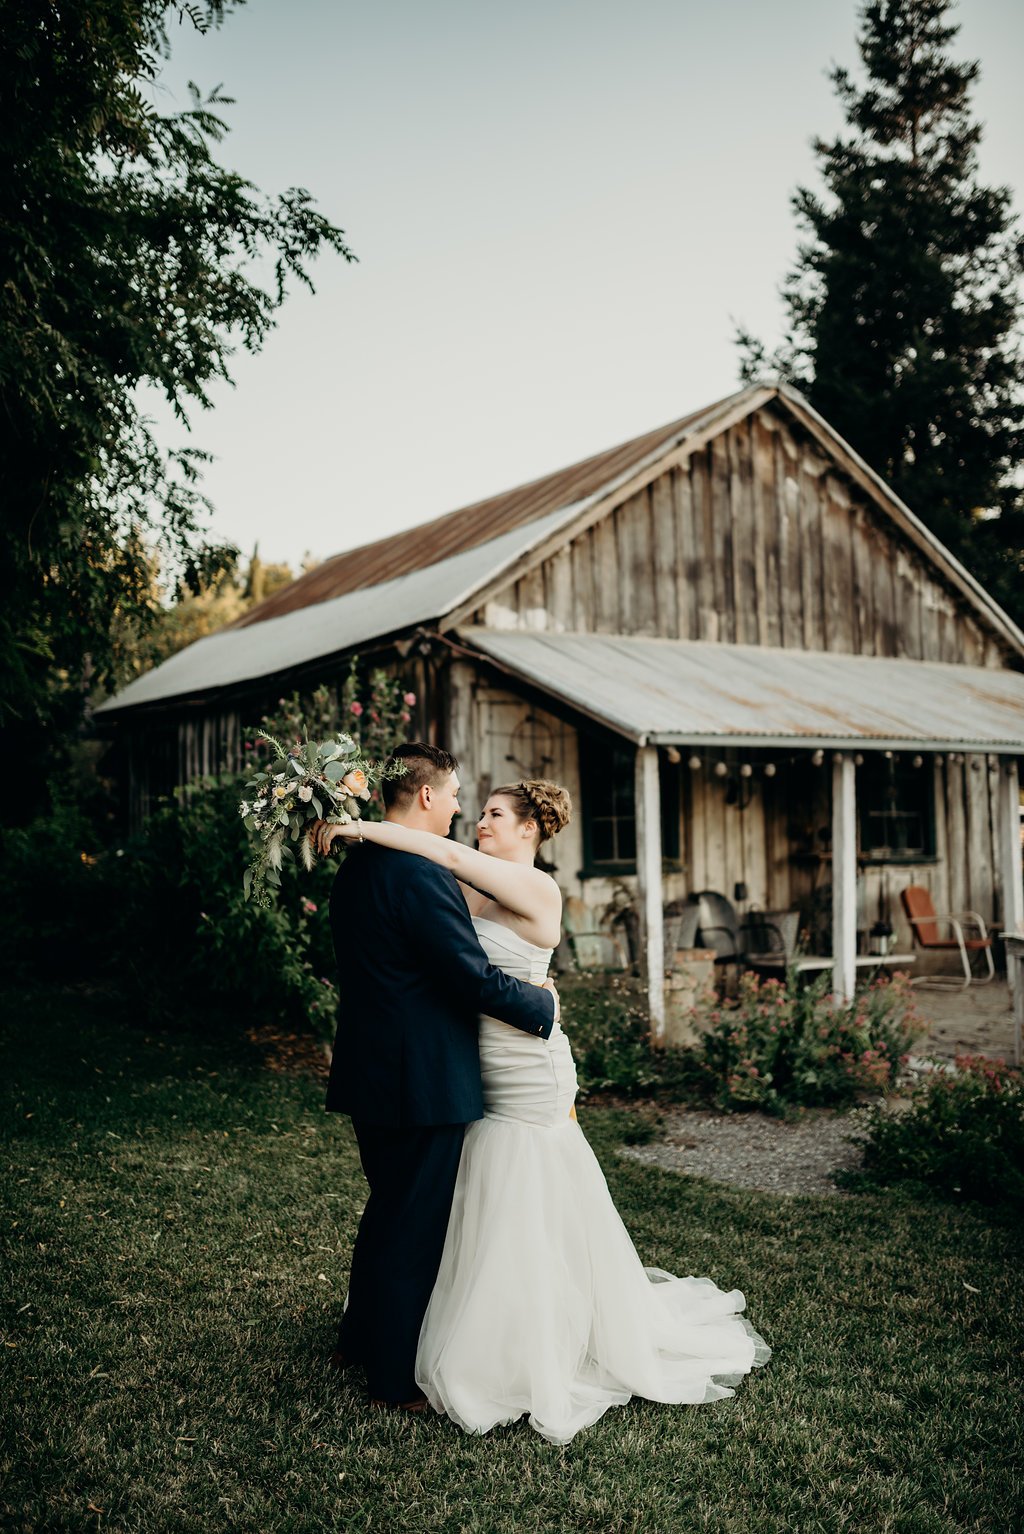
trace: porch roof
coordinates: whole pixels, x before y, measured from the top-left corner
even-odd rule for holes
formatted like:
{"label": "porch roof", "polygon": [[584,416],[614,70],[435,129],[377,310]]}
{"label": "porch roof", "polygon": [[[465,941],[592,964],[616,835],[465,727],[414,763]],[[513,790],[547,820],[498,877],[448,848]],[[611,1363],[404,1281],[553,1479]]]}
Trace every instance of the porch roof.
{"label": "porch roof", "polygon": [[1008,670],[792,649],[607,635],[490,630],[469,625],[459,631],[462,642],[509,673],[640,744],[723,744],[741,740],[746,746],[950,750],[1024,754],[1024,674]]}

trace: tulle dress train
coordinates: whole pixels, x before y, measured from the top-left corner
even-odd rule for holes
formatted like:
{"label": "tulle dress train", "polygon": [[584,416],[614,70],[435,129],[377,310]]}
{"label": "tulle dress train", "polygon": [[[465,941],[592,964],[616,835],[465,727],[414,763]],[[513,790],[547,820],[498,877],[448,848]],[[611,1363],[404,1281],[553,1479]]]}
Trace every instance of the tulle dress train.
{"label": "tulle dress train", "polygon": [[[468,1125],[441,1265],[420,1335],[415,1377],[432,1405],[468,1432],[482,1433],[526,1415],[535,1431],[559,1445],[635,1394],[657,1402],[699,1404],[732,1395],[738,1380],[770,1357],[770,1349],[744,1318],[745,1298],[737,1289],[725,1293],[706,1277],[680,1277],[643,1267],[612,1201],[603,1173],[579,1126],[569,1115],[577,1088],[570,1044],[558,1025],[545,1041],[484,1017],[480,1041],[486,1117]],[[492,963],[524,980],[543,980],[551,956],[502,924],[476,917],[477,932]]]}

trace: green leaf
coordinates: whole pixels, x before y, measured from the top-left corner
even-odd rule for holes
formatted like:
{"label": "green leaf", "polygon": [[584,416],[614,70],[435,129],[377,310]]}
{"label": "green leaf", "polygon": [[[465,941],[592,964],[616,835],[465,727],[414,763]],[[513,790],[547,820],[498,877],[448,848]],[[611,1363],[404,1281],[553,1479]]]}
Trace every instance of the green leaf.
{"label": "green leaf", "polygon": [[348,769],[342,762],[333,761],[328,763],[325,769],[325,777],[333,783],[337,783],[345,774]]}
{"label": "green leaf", "polygon": [[316,817],[319,819],[323,819],[323,808],[320,800],[315,794],[310,802],[315,812]]}

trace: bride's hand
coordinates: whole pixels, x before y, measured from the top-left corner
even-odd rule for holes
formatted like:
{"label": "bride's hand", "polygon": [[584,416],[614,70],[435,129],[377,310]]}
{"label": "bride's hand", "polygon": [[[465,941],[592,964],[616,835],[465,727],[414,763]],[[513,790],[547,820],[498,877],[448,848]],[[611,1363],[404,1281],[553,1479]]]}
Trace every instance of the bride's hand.
{"label": "bride's hand", "polygon": [[345,824],[330,823],[321,820],[314,823],[308,834],[315,849],[321,856],[326,856],[333,841],[337,839],[359,839],[360,835],[357,822],[353,820]]}

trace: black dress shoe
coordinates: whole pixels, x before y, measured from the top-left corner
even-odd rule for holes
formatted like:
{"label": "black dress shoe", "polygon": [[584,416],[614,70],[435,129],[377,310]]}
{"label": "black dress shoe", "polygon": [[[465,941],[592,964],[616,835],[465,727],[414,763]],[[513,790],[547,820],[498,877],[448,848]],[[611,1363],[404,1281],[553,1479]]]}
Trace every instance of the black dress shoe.
{"label": "black dress shoe", "polygon": [[328,1362],[329,1367],[339,1373],[359,1366],[357,1362],[349,1357],[339,1349],[335,1349],[329,1357]]}
{"label": "black dress shoe", "polygon": [[411,1414],[418,1414],[424,1412],[429,1403],[425,1397],[421,1396],[408,1401],[395,1402],[371,1398],[369,1405],[374,1409],[381,1410],[399,1411]]}

